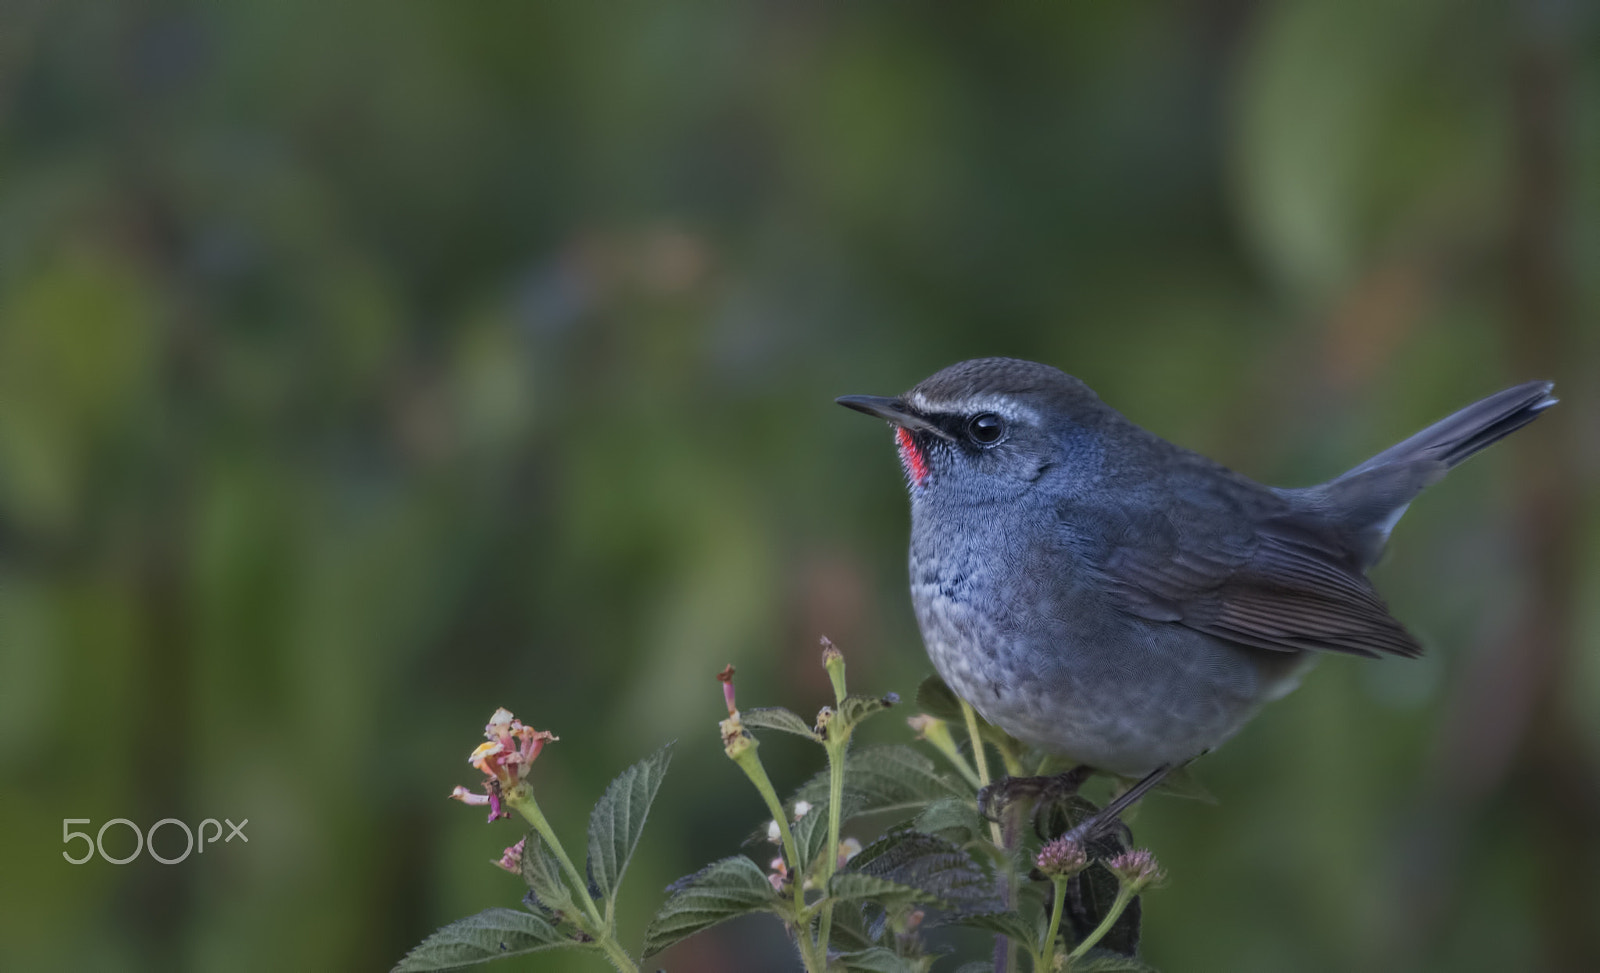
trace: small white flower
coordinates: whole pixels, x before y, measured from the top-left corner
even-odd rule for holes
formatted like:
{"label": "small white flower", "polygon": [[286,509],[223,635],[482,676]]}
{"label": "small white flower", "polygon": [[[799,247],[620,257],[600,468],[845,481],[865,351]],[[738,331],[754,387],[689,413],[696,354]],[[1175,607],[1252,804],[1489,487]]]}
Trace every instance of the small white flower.
{"label": "small white flower", "polygon": [[795,803],[794,810],[794,818],[797,823],[802,818],[812,809],[812,805],[806,801],[802,800]]}

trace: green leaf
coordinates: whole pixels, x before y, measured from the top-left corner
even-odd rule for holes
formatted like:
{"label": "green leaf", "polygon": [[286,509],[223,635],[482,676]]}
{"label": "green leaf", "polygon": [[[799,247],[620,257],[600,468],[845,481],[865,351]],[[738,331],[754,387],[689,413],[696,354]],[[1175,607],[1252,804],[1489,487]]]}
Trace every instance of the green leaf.
{"label": "green leaf", "polygon": [[964,726],[964,716],[959,699],[938,674],[929,675],[919,686],[915,698],[916,706],[924,713],[949,722],[956,727]]}
{"label": "green leaf", "polygon": [[545,949],[586,945],[563,935],[540,917],[526,912],[504,908],[492,908],[440,928],[411,951],[393,969],[393,973],[419,973],[423,971],[449,970],[505,957],[521,955]]}
{"label": "green leaf", "polygon": [[1017,911],[1005,911],[962,914],[950,918],[946,924],[973,928],[1004,935],[1029,950],[1037,948],[1042,937],[1035,923]]}
{"label": "green leaf", "polygon": [[898,695],[891,693],[881,697],[856,694],[848,695],[837,707],[823,729],[825,739],[846,739],[863,722],[872,716],[885,711],[899,702]]}
{"label": "green leaf", "polygon": [[861,909],[840,903],[833,909],[833,922],[830,938],[830,947],[845,950],[865,950],[882,942],[883,927],[872,929]]}
{"label": "green leaf", "polygon": [[887,904],[911,902],[935,902],[935,897],[924,891],[873,875],[850,871],[836,873],[829,882],[828,895],[839,901],[858,901],[869,900]]}
{"label": "green leaf", "polygon": [[918,831],[940,835],[958,844],[963,844],[982,834],[985,828],[973,800],[969,798],[945,798],[927,805],[914,819],[912,825]]}
{"label": "green leaf", "polygon": [[592,811],[588,833],[588,876],[602,897],[609,902],[614,898],[624,872],[635,849],[649,810],[667,770],[672,743],[668,743],[652,755],[628,768],[612,781]]}
{"label": "green leaf", "polygon": [[560,913],[571,913],[575,908],[571,890],[564,877],[559,863],[545,846],[538,833],[530,831],[525,837],[520,863],[521,874],[538,905]]}
{"label": "green leaf", "polygon": [[839,954],[834,959],[843,965],[844,969],[853,973],[919,973],[927,966],[925,961],[914,960],[899,956],[892,950],[882,947],[876,947],[859,951]]}
{"label": "green leaf", "polygon": [[980,867],[967,852],[941,837],[904,828],[892,830],[865,848],[851,860],[845,874],[858,873],[884,879],[928,893],[944,908],[959,912],[994,912],[1003,909],[1003,901],[996,880]]}
{"label": "green leaf", "polygon": [[[818,856],[824,853],[828,837],[828,804],[825,794],[820,800],[815,802],[807,814],[794,824],[792,830],[800,860],[800,870],[807,873]],[[841,821],[861,813],[855,796],[846,791],[841,802]]]}
{"label": "green leaf", "polygon": [[733,917],[759,911],[776,911],[783,904],[762,870],[750,858],[734,856],[719,861],[669,887],[669,896],[649,925],[645,936],[644,956],[648,957],[697,932]]}
{"label": "green leaf", "polygon": [[1071,969],[1072,973],[1157,973],[1156,969],[1136,958],[1098,949],[1091,949],[1087,954],[1072,964]]}
{"label": "green leaf", "polygon": [[741,722],[748,729],[772,729],[790,733],[815,741],[820,740],[812,728],[798,715],[783,707],[765,707],[740,711]]}
{"label": "green leaf", "polygon": [[[933,762],[916,749],[906,745],[889,745],[865,748],[847,754],[845,759],[844,790],[847,798],[843,806],[850,815],[893,811],[915,812],[939,799],[972,799],[972,793],[952,777],[941,773]],[[792,800],[805,800],[814,804],[825,801],[829,790],[829,774],[824,769],[794,793]]]}

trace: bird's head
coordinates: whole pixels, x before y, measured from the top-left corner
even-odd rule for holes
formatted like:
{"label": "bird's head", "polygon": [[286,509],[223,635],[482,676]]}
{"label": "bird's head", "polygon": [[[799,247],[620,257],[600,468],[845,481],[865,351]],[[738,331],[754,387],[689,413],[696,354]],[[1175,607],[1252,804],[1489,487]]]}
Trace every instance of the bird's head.
{"label": "bird's head", "polygon": [[835,400],[841,405],[884,419],[893,425],[901,461],[913,498],[979,503],[1018,496],[1067,459],[1081,433],[1088,433],[1106,409],[1082,382],[1052,367],[1015,359],[987,358],[964,361],[938,372],[899,397],[848,395]]}

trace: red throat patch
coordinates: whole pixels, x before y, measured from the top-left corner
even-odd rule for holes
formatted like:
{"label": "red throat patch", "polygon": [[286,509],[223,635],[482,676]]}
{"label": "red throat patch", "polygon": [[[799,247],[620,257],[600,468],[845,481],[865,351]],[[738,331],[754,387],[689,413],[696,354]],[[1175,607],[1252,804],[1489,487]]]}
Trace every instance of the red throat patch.
{"label": "red throat patch", "polygon": [[905,428],[897,427],[895,433],[899,456],[906,474],[916,486],[923,486],[929,475],[929,469],[924,455],[915,442],[912,436]]}

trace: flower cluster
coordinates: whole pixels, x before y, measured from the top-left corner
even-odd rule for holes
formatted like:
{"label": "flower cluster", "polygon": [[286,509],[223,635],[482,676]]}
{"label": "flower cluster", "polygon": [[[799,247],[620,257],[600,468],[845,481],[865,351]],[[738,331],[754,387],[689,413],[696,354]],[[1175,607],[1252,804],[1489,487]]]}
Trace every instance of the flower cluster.
{"label": "flower cluster", "polygon": [[554,734],[525,726],[503,707],[496,710],[485,728],[486,742],[478,746],[469,757],[469,763],[485,774],[484,794],[477,794],[459,785],[449,796],[468,805],[489,805],[489,821],[510,815],[502,807],[505,793],[523,783],[532,764],[547,743],[558,739]]}
{"label": "flower cluster", "polygon": [[1040,872],[1051,877],[1065,877],[1073,875],[1087,867],[1088,859],[1085,849],[1080,843],[1063,835],[1045,844],[1038,854],[1035,863]]}
{"label": "flower cluster", "polygon": [[1143,849],[1133,849],[1124,852],[1105,862],[1106,866],[1126,886],[1135,893],[1148,885],[1160,884],[1166,876],[1150,851]]}

